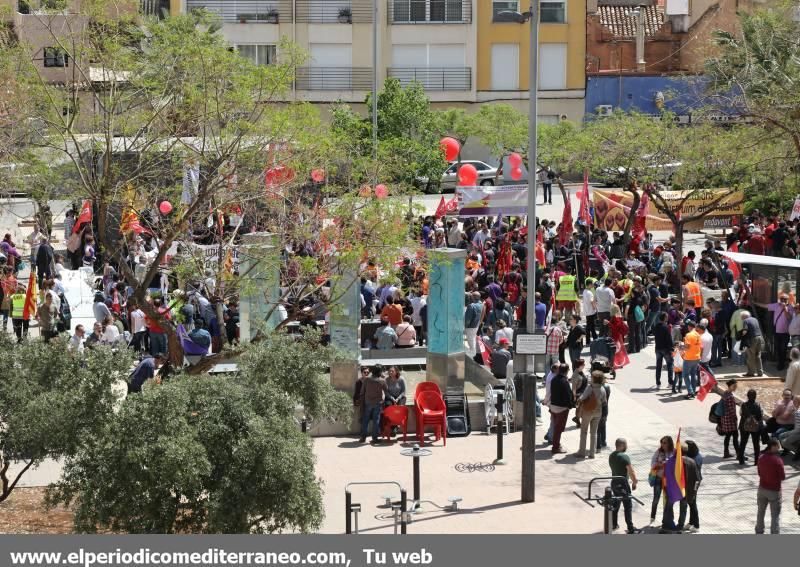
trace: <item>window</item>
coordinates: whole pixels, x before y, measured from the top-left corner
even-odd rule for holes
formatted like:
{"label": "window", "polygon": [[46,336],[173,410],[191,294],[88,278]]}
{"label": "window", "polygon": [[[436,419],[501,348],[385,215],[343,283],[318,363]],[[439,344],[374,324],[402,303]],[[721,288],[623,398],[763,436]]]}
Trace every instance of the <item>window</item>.
{"label": "window", "polygon": [[256,65],[270,65],[276,63],[277,55],[277,47],[273,44],[251,44],[249,45],[237,45],[237,49],[240,55],[248,59]]}
{"label": "window", "polygon": [[510,11],[519,12],[519,0],[493,0],[492,9],[492,14],[494,19],[497,15],[497,14],[503,11]]}
{"label": "window", "polygon": [[465,44],[393,44],[392,49],[392,67],[418,67],[453,68],[460,68],[465,66]]}
{"label": "window", "polygon": [[501,91],[519,90],[519,44],[492,44],[491,49],[491,90]]}
{"label": "window", "polygon": [[47,48],[44,48],[44,67],[67,67],[69,56],[63,49],[56,47],[51,47]]}
{"label": "window", "polygon": [[540,4],[540,22],[545,23],[566,23],[566,0],[562,0],[560,1],[542,1]]}
{"label": "window", "polygon": [[563,43],[546,43],[540,45],[539,52],[539,90],[558,90],[566,88],[567,45]]}
{"label": "window", "polygon": [[464,22],[464,13],[463,0],[391,0],[391,21],[395,23],[434,22]]}

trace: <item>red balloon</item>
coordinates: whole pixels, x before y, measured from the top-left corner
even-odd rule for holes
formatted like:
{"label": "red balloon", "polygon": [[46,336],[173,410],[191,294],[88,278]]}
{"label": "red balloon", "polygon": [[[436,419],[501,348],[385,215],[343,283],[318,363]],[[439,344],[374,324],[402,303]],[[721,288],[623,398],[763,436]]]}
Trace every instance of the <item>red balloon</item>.
{"label": "red balloon", "polygon": [[458,172],[458,176],[459,184],[463,186],[474,186],[476,183],[478,177],[478,173],[476,168],[471,164],[464,164],[459,168]]}
{"label": "red balloon", "polygon": [[388,197],[389,192],[387,187],[383,184],[379,184],[375,186],[375,196],[379,199],[383,199],[387,197]]}
{"label": "red balloon", "polygon": [[521,179],[523,174],[522,170],[518,167],[514,167],[511,171],[510,174],[511,178],[516,181]]}
{"label": "red balloon", "polygon": [[[522,164],[522,156],[518,153],[515,152],[510,154],[508,159],[509,163],[512,168],[519,168]],[[513,173],[512,176],[513,178]]]}
{"label": "red balloon", "polygon": [[325,170],[323,169],[313,169],[311,172],[311,177],[313,181],[317,183],[321,183],[325,178]]}
{"label": "red balloon", "polygon": [[162,201],[159,206],[159,210],[163,215],[167,215],[171,212],[173,208],[170,202],[168,201]]}
{"label": "red balloon", "polygon": [[448,161],[452,161],[456,160],[459,154],[460,150],[460,145],[458,141],[451,137],[445,137],[440,140],[440,146],[445,155],[445,159]]}

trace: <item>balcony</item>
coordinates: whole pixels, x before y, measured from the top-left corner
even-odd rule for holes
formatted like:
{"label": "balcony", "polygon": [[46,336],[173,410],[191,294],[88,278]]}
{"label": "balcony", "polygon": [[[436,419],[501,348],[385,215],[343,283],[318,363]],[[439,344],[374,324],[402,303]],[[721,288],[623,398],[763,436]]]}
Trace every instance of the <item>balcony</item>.
{"label": "balcony", "polygon": [[169,0],[140,0],[140,14],[155,17],[162,19],[169,16],[170,12],[170,4]]}
{"label": "balcony", "polygon": [[295,85],[296,90],[311,91],[366,91],[372,89],[373,73],[372,67],[301,67],[296,70]]}
{"label": "balcony", "polygon": [[388,0],[388,24],[467,24],[471,22],[472,14],[472,7],[471,0]]}
{"label": "balcony", "polygon": [[355,5],[349,0],[296,0],[296,22],[301,23],[310,23],[314,24],[335,23],[347,24],[356,23],[372,23],[372,5],[359,2]]}
{"label": "balcony", "polygon": [[472,89],[471,76],[471,68],[467,67],[462,68],[456,67],[441,68],[431,67],[390,67],[387,71],[388,76],[398,79],[403,86],[416,82],[422,85],[425,90],[434,91],[467,91]]}
{"label": "balcony", "polygon": [[187,12],[204,8],[208,11],[217,15],[226,23],[250,23],[267,24],[290,23],[292,19],[292,0],[186,0],[186,6]]}

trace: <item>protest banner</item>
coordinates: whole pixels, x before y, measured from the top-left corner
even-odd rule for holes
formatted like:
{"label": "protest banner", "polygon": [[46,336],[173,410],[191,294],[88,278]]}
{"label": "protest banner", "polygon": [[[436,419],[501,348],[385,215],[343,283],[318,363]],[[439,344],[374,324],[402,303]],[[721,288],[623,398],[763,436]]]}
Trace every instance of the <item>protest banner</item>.
{"label": "protest banner", "polygon": [[458,217],[475,217],[500,214],[511,216],[522,216],[527,214],[527,185],[511,185],[498,187],[492,186],[468,187],[457,187],[459,208]]}

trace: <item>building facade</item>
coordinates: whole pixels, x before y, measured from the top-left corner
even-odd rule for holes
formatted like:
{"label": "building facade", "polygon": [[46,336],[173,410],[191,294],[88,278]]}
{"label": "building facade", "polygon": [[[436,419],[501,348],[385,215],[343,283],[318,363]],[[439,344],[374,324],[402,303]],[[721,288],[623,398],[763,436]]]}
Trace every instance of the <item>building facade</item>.
{"label": "building facade", "polygon": [[[585,82],[586,0],[540,0],[538,76],[539,105],[538,112],[543,122],[554,122],[560,120],[581,121],[584,111]],[[477,10],[478,27],[477,86],[476,102],[508,102],[527,112],[528,102],[529,78],[530,25],[513,22],[501,22],[498,13],[505,11],[523,12],[529,8],[522,0],[481,0]]]}

